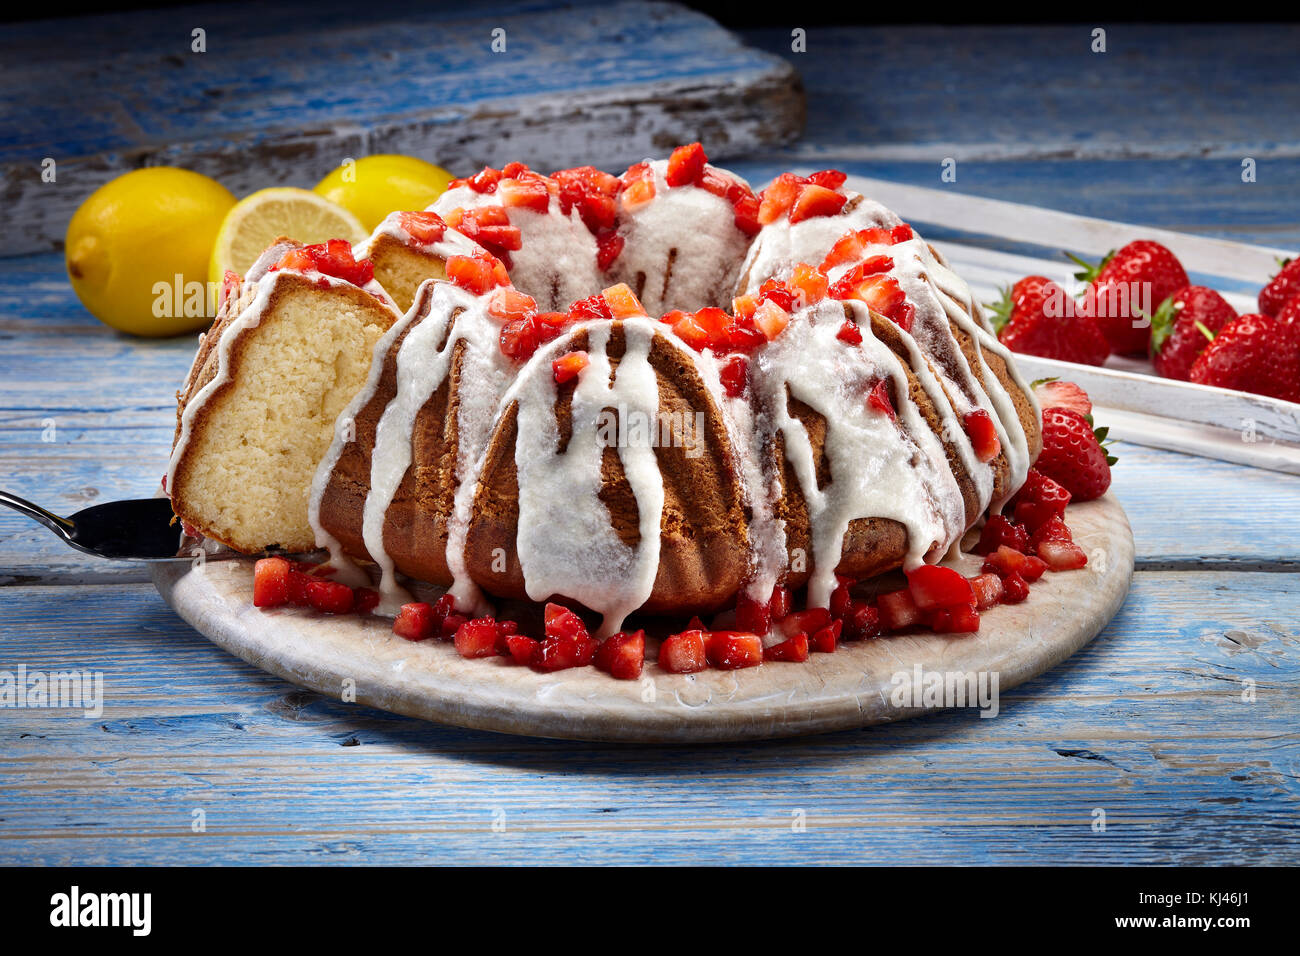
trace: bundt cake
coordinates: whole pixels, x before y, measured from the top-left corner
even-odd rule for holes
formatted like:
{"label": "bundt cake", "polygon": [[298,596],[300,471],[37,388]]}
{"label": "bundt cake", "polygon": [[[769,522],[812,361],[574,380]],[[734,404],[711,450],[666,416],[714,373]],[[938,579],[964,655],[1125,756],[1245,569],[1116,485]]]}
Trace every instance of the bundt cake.
{"label": "bundt cake", "polygon": [[[602,634],[613,633],[632,611],[689,615],[728,607],[742,595],[764,601],[778,584],[807,588],[808,607],[826,607],[840,576],[857,579],[939,560],[990,510],[997,511],[1021,485],[1040,446],[1039,417],[1032,393],[984,321],[968,289],[912,229],[883,207],[845,188],[843,173],[784,174],[757,197],[741,179],[708,164],[697,143],[615,177],[587,167],[542,176],[517,163],[458,181],[428,211],[393,214],[356,253],[406,312],[374,344],[351,352],[369,372],[332,380],[341,399],[332,439],[317,449],[306,519],[343,583],[367,581],[358,563],[380,568],[381,612],[394,613],[408,600],[400,575],[448,587],[458,609],[481,611],[491,597],[574,601],[603,616]],[[185,425],[199,396],[186,387],[172,469],[202,430]],[[299,539],[223,529],[219,539],[248,551]],[[320,295],[349,283],[336,267]],[[251,427],[239,437],[275,445]],[[209,339],[230,336],[220,318]]]}
{"label": "bundt cake", "polygon": [[370,278],[370,264],[352,260],[350,244],[339,239],[317,249],[282,238],[266,250],[243,278],[228,273],[215,323],[201,339],[198,353],[178,396],[178,417],[172,454],[164,481],[175,513],[190,530],[244,552],[276,548],[304,552],[316,547],[307,512],[312,473],[330,445],[338,413],[365,383],[376,341],[401,316],[382,288]]}

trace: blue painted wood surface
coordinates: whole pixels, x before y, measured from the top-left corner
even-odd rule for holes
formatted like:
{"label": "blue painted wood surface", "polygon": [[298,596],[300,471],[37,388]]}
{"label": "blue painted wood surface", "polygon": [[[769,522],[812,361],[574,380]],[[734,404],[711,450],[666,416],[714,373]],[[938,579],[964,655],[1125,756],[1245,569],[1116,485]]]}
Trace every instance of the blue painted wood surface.
{"label": "blue painted wood surface", "polygon": [[[661,749],[535,741],[445,728],[317,698],[230,657],[178,621],[145,582],[141,567],[87,561],[15,516],[0,513],[0,668],[102,669],[108,706],[95,721],[67,712],[0,709],[0,862],[387,863],[451,862],[1298,863],[1300,782],[1300,485],[1293,477],[1123,445],[1113,487],[1134,525],[1139,567],[1127,605],[1096,642],[1065,664],[1006,695],[997,720],[959,711],[863,731],[752,746]],[[1064,81],[1056,28],[1009,33],[945,31],[950,52],[899,88],[912,105],[907,117],[887,117],[875,88],[845,89],[846,65],[875,57],[895,62],[934,47],[933,31],[842,32],[835,57],[798,61],[809,87],[811,137],[793,147],[732,164],[757,183],[786,166],[814,164],[934,186],[943,142],[998,143],[960,166],[955,189],[1110,218],[1285,246],[1300,245],[1300,157],[1293,148],[1297,127],[1274,122],[1296,106],[1293,75],[1270,67],[1281,27],[1218,28],[1226,58],[1221,93],[1206,85],[1191,104],[1170,79],[1136,106],[1132,96],[1150,69],[1206,56],[1205,31],[1115,27],[1110,34],[1115,53],[1135,43],[1156,53],[1116,57],[1114,72],[1083,84],[1124,123],[1121,107],[1158,117],[1159,157],[1105,159],[1110,146],[1084,130],[1079,156],[1042,159],[1042,146],[1082,129],[1048,80]],[[153,491],[167,455],[174,390],[193,353],[193,339],[144,344],[101,328],[74,300],[55,255],[0,260],[0,485],[62,509]],[[1260,183],[1244,185],[1230,156],[1196,151],[1218,137],[1262,154]],[[1256,111],[1242,109],[1234,91],[1250,85],[1275,97]],[[1188,132],[1206,116],[1229,118],[1222,136]],[[988,89],[988,69],[998,83],[1024,76],[1018,89]],[[192,833],[193,811],[204,810],[208,831]],[[1094,810],[1106,811],[1106,832],[1093,832]],[[973,51],[990,45],[1027,63]],[[747,38],[775,50],[770,32]],[[1252,73],[1248,44],[1262,51]]]}

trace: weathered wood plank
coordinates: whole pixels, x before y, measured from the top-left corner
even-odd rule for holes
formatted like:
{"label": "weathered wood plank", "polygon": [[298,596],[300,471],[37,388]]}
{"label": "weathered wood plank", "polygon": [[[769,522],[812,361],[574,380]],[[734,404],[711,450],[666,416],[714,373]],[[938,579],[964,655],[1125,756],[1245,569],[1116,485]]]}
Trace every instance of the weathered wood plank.
{"label": "weathered wood plank", "polygon": [[[346,158],[388,152],[419,154],[459,172],[523,156],[544,169],[591,162],[620,168],[682,142],[702,139],[720,157],[788,141],[803,128],[804,100],[795,70],[779,58],[753,49],[706,17],[674,4],[633,0],[599,3],[585,1],[560,9],[520,3],[488,14],[445,3],[418,10],[396,3],[377,3],[359,20],[352,4],[299,4],[293,30],[283,18],[251,30],[243,14],[206,10],[146,11],[96,19],[98,30],[142,39],[106,52],[77,42],[85,27],[38,23],[9,29],[13,52],[0,87],[6,122],[0,133],[0,201],[8,208],[10,227],[0,239],[0,256],[58,247],[74,208],[96,187],[131,168],[173,164],[212,175],[239,195],[272,185],[310,186]],[[190,52],[192,28],[207,30],[207,52]],[[41,162],[48,157],[57,162],[58,182],[41,181]],[[496,30],[506,48],[492,48]]]}
{"label": "weathered wood plank", "polygon": [[[741,31],[750,43],[786,58],[802,73],[812,105],[805,141],[795,148],[842,156],[889,161],[926,158],[947,144],[954,155],[973,160],[1099,159],[1213,157],[1237,166],[1245,155],[1261,159],[1300,156],[1300,134],[1294,121],[1300,98],[1300,78],[1293,64],[1300,37],[1298,24],[1111,24],[1086,21],[1071,25],[999,26],[814,26],[806,28],[806,53],[793,53],[790,28]],[[1095,27],[1105,26],[1107,53],[1091,52]]]}
{"label": "weathered wood plank", "polygon": [[[0,861],[59,862],[554,862],[581,854],[585,862],[790,862],[1296,863],[1300,844],[1292,835],[1300,778],[1295,682],[1300,676],[1300,597],[1283,574],[1139,573],[1125,609],[1100,638],[1065,664],[1002,698],[1000,716],[988,721],[964,711],[857,732],[751,746],[672,749],[566,744],[455,730],[357,708],[303,693],[221,652],[178,622],[146,586],[96,588],[75,605],[61,588],[17,588],[0,607],[0,667],[103,670],[107,705],[98,720],[54,711],[0,709]],[[208,833],[190,833],[194,809],[206,811]],[[95,640],[82,633],[89,605],[96,610]],[[1106,811],[1106,833],[1091,831],[1096,808]],[[1241,700],[1246,679],[1256,681],[1256,702]],[[795,810],[806,813],[806,831],[792,831]],[[498,810],[507,829],[492,832]]]}

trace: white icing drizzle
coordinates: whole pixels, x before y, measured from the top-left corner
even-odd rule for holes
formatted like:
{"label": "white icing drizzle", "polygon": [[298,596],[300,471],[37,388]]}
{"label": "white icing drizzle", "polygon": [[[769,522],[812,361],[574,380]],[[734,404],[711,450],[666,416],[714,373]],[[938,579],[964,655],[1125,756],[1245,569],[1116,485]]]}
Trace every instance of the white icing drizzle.
{"label": "white icing drizzle", "polygon": [[[649,161],[655,187],[655,199],[629,212],[620,205],[619,231],[625,238],[625,248],[613,264],[608,284],[623,282],[636,289],[638,272],[646,277],[641,299],[648,314],[658,316],[675,309],[694,311],[705,305],[727,305],[739,275],[739,265],[751,240],[735,226],[733,204],[695,185],[669,187],[666,180],[667,160]],[[672,252],[672,283],[663,287]]]}

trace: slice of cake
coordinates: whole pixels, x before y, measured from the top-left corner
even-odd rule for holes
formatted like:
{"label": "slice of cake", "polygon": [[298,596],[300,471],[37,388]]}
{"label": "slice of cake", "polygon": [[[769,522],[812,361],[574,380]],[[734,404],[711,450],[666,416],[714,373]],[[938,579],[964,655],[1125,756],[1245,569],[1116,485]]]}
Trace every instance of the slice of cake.
{"label": "slice of cake", "polygon": [[175,512],[188,529],[242,552],[311,550],[315,544],[307,513],[311,476],[333,437],[336,416],[366,381],[376,342],[399,317],[393,302],[373,280],[371,264],[354,260],[349,243],[338,240],[307,248],[289,240],[278,240],[257,261],[244,279],[228,273],[218,317],[202,339],[196,359],[179,394],[177,433],[165,483]]}

